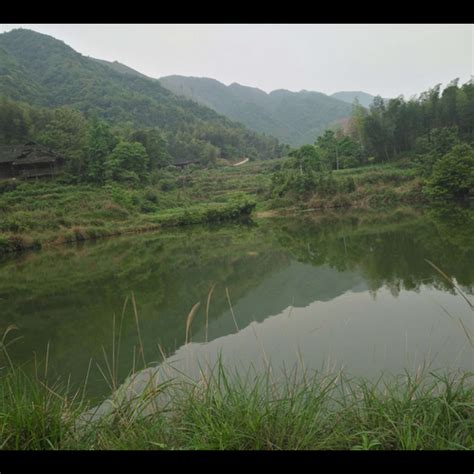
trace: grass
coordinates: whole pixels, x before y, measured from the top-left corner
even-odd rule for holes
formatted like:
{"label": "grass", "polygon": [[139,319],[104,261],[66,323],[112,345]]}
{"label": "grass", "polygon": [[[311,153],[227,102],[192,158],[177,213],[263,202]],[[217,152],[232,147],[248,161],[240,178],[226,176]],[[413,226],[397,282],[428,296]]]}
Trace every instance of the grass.
{"label": "grass", "polygon": [[[129,188],[116,184],[97,186],[86,184],[67,184],[58,179],[32,182],[10,181],[0,182],[0,254],[26,249],[99,238],[108,236],[156,230],[165,227],[236,219],[242,215],[250,215],[254,208],[263,215],[262,211],[285,212],[306,209],[323,209],[357,207],[370,208],[423,202],[422,184],[414,169],[390,164],[335,171],[333,175],[336,190],[326,193],[315,191],[294,195],[290,192],[282,197],[273,196],[271,192],[272,173],[278,169],[284,159],[259,162],[251,162],[241,167],[221,166],[211,169],[190,168],[184,171],[163,170],[147,185],[141,188]],[[348,179],[353,184],[347,189]]]}
{"label": "grass", "polygon": [[313,189],[299,190],[296,182],[296,189],[287,188],[281,196],[274,195],[261,209],[281,209],[286,208],[291,211],[310,209],[312,210],[342,208],[363,208],[363,209],[388,207],[397,205],[426,203],[426,197],[422,194],[423,182],[415,168],[395,163],[332,171],[332,184],[327,190],[316,182]]}
{"label": "grass", "polygon": [[165,227],[233,220],[250,215],[256,203],[243,194],[229,195],[224,201],[191,199],[178,191],[161,192],[152,188],[138,189],[128,189],[117,185],[100,187],[85,185],[65,185],[52,181],[34,183],[20,183],[0,194],[0,254],[27,249],[100,238],[108,236],[141,232],[160,229]]}
{"label": "grass", "polygon": [[[270,370],[263,374],[250,371],[244,376],[231,372],[218,363],[197,381],[175,380],[153,386],[133,400],[125,398],[115,402],[111,411],[95,421],[84,422],[84,412],[91,407],[76,392],[71,395],[63,384],[50,388],[39,379],[31,379],[17,370],[3,376],[0,391],[0,436],[2,449],[21,450],[74,449],[85,450],[150,449],[283,450],[409,450],[474,449],[474,391],[471,374],[446,375],[433,373],[414,376],[409,375],[376,382],[347,378],[344,374],[303,376],[288,374],[275,384]],[[144,411],[156,397],[173,401],[154,410]]]}
{"label": "grass", "polygon": [[[118,346],[113,345],[111,362],[105,353],[105,366],[101,371],[109,383],[112,393],[110,398],[95,406],[85,397],[88,375],[81,386],[73,389],[68,382],[47,383],[48,351],[44,365],[35,365],[35,375],[28,375],[13,364],[8,354],[7,336],[15,327],[8,327],[1,342],[6,364],[0,376],[0,449],[19,450],[259,450],[474,450],[474,372],[431,372],[428,365],[421,366],[414,374],[407,371],[399,376],[382,376],[377,380],[349,377],[343,371],[333,374],[306,370],[303,361],[289,370],[275,371],[263,352],[266,369],[262,371],[250,366],[245,373],[225,366],[220,357],[214,366],[200,365],[198,378],[191,378],[168,363],[162,351],[163,363],[154,368],[147,368],[134,294],[131,298],[144,370],[136,370],[135,361],[130,375],[122,385],[118,384],[116,368],[118,362],[124,309],[119,323],[114,320],[112,337],[115,342],[118,331]],[[196,308],[198,303],[191,310],[186,321],[186,343]],[[451,284],[455,285],[451,278],[434,266]],[[207,301],[208,306],[214,289],[210,287]],[[466,296],[456,287],[459,295]]]}

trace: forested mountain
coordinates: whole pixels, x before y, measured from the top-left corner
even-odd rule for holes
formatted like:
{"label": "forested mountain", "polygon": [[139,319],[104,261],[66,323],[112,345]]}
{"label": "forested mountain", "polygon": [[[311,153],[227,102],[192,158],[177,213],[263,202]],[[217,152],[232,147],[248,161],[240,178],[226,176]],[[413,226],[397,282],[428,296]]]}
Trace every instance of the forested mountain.
{"label": "forested mountain", "polygon": [[375,98],[376,97],[372,95],[361,91],[341,91],[333,94],[330,96],[335,98],[351,104],[352,104],[356,98],[361,106],[369,108]]}
{"label": "forested mountain", "polygon": [[157,81],[142,75],[119,63],[111,63],[86,57],[75,51],[63,42],[49,36],[23,29],[17,29],[0,35],[0,96],[22,102],[35,107],[56,108],[69,107],[82,113],[86,119],[97,117],[114,126],[126,124],[130,128],[151,128],[159,130],[169,144],[168,151],[174,160],[196,159],[196,150],[206,148],[209,154],[231,159],[247,156],[254,158],[272,158],[281,154],[284,147],[280,146],[276,139],[259,135],[203,106],[185,98],[176,96]]}
{"label": "forested mountain", "polygon": [[136,76],[148,79],[152,79],[151,78],[139,72],[134,69],[127,66],[117,61],[113,61],[113,62],[95,58],[90,57],[90,58],[99,63],[107,66],[120,73],[133,75]]}
{"label": "forested mountain", "polygon": [[275,90],[268,94],[257,88],[243,86],[236,83],[227,86],[214,79],[177,76],[164,77],[160,79],[161,84],[176,94],[189,98],[209,107],[233,120],[239,121],[253,130],[273,136],[286,143],[295,146],[314,142],[317,136],[329,126],[350,115],[351,111],[351,105],[337,99],[318,92],[307,91],[293,92],[285,90]]}

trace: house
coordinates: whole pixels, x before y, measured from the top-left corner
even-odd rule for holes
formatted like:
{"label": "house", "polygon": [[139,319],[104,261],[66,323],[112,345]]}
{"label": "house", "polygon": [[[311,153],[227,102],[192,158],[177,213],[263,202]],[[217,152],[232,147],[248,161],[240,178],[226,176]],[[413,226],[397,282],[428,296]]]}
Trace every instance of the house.
{"label": "house", "polygon": [[51,150],[40,145],[34,142],[29,142],[24,144],[6,145],[0,145],[0,179],[16,177],[23,178],[52,176],[57,174],[61,169],[64,163],[64,158],[60,156]]}

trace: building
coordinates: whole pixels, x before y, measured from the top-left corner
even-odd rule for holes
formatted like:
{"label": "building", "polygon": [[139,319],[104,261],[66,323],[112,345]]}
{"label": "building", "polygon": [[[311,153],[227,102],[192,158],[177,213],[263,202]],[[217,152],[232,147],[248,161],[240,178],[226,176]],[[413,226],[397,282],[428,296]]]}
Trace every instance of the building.
{"label": "building", "polygon": [[60,156],[51,150],[40,145],[34,142],[29,142],[25,144],[5,145],[0,145],[0,179],[16,177],[21,178],[32,178],[50,176],[56,175],[62,168],[64,164],[64,158]]}

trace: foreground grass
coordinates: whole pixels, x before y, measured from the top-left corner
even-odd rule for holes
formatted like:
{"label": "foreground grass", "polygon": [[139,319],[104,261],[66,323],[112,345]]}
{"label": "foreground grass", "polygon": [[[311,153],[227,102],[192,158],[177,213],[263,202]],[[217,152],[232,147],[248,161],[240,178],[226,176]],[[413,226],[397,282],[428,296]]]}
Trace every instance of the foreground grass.
{"label": "foreground grass", "polygon": [[473,374],[406,376],[370,382],[358,379],[350,380],[343,375],[303,377],[288,376],[275,383],[271,371],[259,375],[247,373],[245,377],[230,373],[219,365],[197,382],[175,382],[160,385],[151,392],[152,397],[166,397],[174,402],[146,416],[139,414],[150,394],[141,395],[137,403],[115,403],[113,411],[95,422],[80,423],[81,415],[89,406],[77,390],[73,395],[62,385],[49,387],[38,379],[29,377],[17,370],[3,375],[0,390],[0,445],[2,449],[19,450],[78,449],[82,450],[153,449],[279,450],[283,449],[366,450],[474,449],[474,389],[470,381]]}

